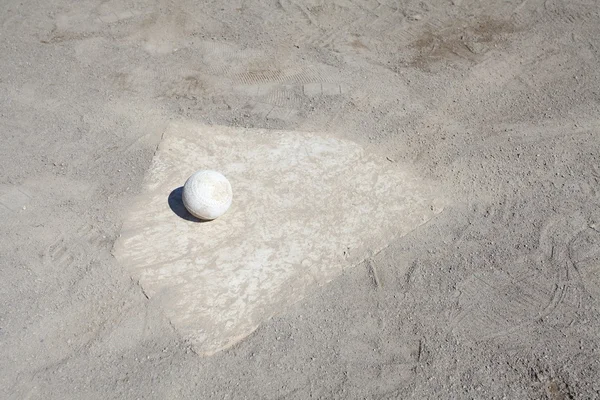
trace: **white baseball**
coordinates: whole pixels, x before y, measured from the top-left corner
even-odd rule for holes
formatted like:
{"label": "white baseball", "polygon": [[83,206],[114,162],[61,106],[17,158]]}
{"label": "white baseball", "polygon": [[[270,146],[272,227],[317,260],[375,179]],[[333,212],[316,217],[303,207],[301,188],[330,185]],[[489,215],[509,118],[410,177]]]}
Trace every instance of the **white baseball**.
{"label": "white baseball", "polygon": [[187,210],[194,216],[200,219],[207,220],[212,220],[224,214],[229,208],[232,202],[232,189],[228,180],[221,173],[210,170],[200,170],[190,176],[184,185],[182,197],[183,203]]}

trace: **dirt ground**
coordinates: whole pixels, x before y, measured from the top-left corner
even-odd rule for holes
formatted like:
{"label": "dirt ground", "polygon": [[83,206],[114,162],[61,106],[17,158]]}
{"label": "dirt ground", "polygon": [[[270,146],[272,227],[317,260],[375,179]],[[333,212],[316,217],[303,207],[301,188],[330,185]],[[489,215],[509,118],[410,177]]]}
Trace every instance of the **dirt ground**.
{"label": "dirt ground", "polygon": [[[0,8],[0,397],[8,399],[397,399],[592,399],[600,397],[600,8],[596,0],[409,0],[143,1],[139,0],[25,1],[4,0]],[[237,345],[212,357],[200,358],[110,253],[122,225],[122,211],[139,190],[163,131],[178,118],[205,124],[331,133],[356,142],[391,162],[410,164],[423,178],[437,182],[451,201],[440,215],[280,314]]]}

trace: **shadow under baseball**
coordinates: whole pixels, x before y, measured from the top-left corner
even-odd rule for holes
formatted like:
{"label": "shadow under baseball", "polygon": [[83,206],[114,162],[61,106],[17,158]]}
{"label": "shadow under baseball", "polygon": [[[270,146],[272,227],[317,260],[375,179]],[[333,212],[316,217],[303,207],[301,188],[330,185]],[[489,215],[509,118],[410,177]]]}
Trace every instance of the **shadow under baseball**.
{"label": "shadow under baseball", "polygon": [[182,200],[183,186],[182,186],[175,189],[169,194],[168,199],[168,204],[170,209],[179,217],[185,220],[193,222],[202,223],[209,222],[211,221],[203,220],[197,218],[191,214],[189,212],[185,207]]}

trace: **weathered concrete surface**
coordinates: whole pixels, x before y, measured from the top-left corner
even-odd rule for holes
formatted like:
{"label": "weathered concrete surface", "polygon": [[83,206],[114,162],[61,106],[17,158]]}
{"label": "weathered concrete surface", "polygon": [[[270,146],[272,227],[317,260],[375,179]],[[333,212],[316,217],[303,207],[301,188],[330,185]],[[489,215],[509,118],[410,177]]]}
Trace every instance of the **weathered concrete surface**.
{"label": "weathered concrete surface", "polygon": [[[144,189],[126,217],[121,237],[115,246],[115,255],[140,283],[147,296],[158,300],[176,329],[193,343],[199,354],[210,354],[227,347],[254,331],[259,324],[286,306],[299,300],[314,286],[326,283],[340,274],[345,267],[352,266],[380,250],[396,236],[406,234],[431,218],[442,209],[431,188],[420,179],[380,156],[368,154],[356,143],[329,136],[294,132],[203,126],[187,122],[172,124],[164,135],[145,181]],[[200,222],[187,213],[181,202],[180,185],[197,169],[214,169],[223,173],[231,182],[234,194],[233,206],[225,215],[212,222]]]}

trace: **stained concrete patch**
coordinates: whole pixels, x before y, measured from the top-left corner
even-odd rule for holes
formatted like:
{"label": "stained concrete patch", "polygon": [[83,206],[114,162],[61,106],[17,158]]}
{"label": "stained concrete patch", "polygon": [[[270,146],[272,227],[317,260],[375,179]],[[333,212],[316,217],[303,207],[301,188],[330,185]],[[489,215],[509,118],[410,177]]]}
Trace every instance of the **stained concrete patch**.
{"label": "stained concrete patch", "polygon": [[[395,237],[404,235],[430,219],[442,208],[430,185],[382,157],[366,153],[358,144],[330,136],[306,133],[206,126],[186,122],[171,125],[163,137],[146,178],[143,191],[125,218],[121,237],[115,245],[115,255],[140,283],[146,295],[161,304],[174,327],[195,346],[196,352],[208,355],[232,345],[255,330],[259,324],[287,306],[303,298],[312,287],[332,280],[345,268],[356,264],[383,248]],[[193,172],[200,169],[213,169],[221,172],[232,182],[234,203],[225,215],[214,221],[200,222],[186,212],[182,204],[180,187]]]}

